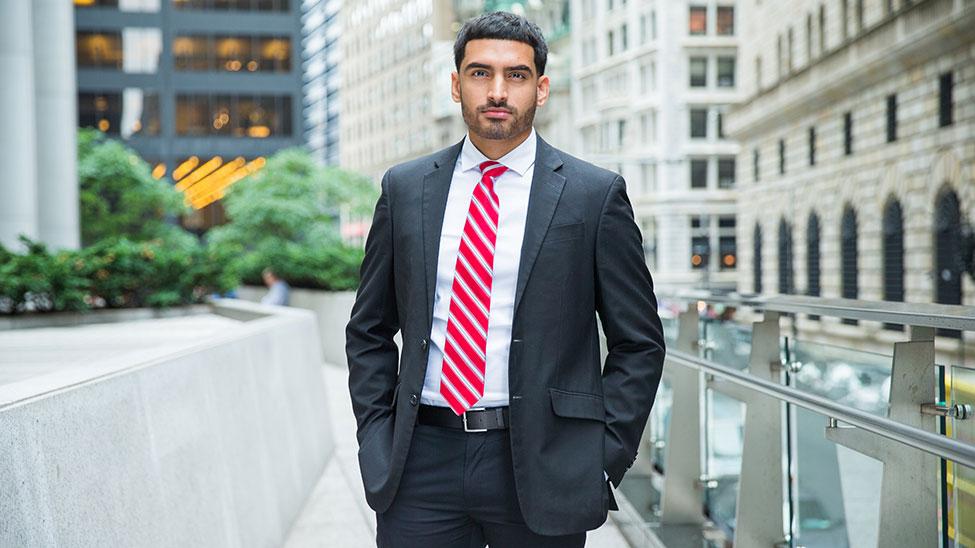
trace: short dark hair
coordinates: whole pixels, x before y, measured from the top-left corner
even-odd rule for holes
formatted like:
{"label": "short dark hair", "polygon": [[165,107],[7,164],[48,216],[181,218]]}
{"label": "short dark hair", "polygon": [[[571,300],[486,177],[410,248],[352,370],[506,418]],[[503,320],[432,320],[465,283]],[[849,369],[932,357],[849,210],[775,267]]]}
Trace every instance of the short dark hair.
{"label": "short dark hair", "polygon": [[498,11],[478,16],[466,22],[458,33],[454,46],[455,67],[459,71],[468,41],[479,39],[490,39],[511,40],[520,42],[530,45],[534,51],[534,62],[539,76],[544,74],[548,50],[543,34],[539,27],[522,16],[507,12]]}

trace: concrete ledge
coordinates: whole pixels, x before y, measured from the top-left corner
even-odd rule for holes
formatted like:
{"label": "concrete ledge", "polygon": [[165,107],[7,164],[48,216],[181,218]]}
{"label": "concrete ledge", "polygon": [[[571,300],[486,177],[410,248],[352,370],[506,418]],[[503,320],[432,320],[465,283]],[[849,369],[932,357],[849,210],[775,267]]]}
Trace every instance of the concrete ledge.
{"label": "concrete ledge", "polygon": [[46,378],[34,396],[23,395],[0,402],[0,546],[206,546],[280,546],[321,473],[334,447],[321,371],[322,358],[315,319],[309,312],[237,302],[220,302],[209,311],[234,318],[252,317],[227,333],[172,353],[97,370],[97,375],[57,388]]}
{"label": "concrete ledge", "polygon": [[[345,352],[345,328],[350,318],[355,298],[355,291],[327,291],[292,288],[290,295],[290,306],[314,312],[318,321],[318,325],[324,359],[328,363],[347,366],[347,360]],[[266,288],[255,286],[243,286],[238,289],[238,296],[245,301],[258,302],[267,292]]]}

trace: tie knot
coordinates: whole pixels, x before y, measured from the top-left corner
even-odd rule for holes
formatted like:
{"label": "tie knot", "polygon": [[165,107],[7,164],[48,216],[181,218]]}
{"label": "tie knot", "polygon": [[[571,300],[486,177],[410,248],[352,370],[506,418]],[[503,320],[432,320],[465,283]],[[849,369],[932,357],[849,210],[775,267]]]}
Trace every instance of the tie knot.
{"label": "tie knot", "polygon": [[479,166],[482,175],[493,178],[498,177],[508,170],[508,168],[496,161],[489,160],[481,163]]}

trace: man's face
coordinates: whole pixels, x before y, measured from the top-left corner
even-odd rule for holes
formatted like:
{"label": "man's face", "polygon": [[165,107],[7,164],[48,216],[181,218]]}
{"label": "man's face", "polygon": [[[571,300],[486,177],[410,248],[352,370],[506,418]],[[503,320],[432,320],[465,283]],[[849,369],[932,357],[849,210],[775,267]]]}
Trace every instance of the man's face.
{"label": "man's face", "polygon": [[464,121],[472,133],[483,139],[504,140],[512,139],[529,132],[532,126],[536,108],[543,105],[547,100],[549,92],[549,77],[539,76],[535,67],[533,47],[525,43],[511,40],[477,39],[467,43],[459,72],[452,73],[452,98],[461,104]]}

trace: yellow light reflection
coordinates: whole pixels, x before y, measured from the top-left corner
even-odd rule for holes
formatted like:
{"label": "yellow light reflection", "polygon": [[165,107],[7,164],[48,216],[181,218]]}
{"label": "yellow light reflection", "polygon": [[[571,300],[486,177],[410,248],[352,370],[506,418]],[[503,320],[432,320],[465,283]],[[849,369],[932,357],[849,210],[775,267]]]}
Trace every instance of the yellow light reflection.
{"label": "yellow light reflection", "polygon": [[212,173],[199,181],[194,185],[186,190],[186,195],[188,199],[192,201],[196,197],[206,195],[213,191],[216,186],[219,182],[244,165],[246,161],[243,157],[238,157],[233,160],[228,162]]}
{"label": "yellow light reflection", "polygon": [[258,138],[267,138],[270,134],[270,129],[268,126],[261,125],[248,128],[247,132],[249,137]]}
{"label": "yellow light reflection", "polygon": [[218,179],[214,179],[212,184],[208,183],[208,189],[203,189],[202,185],[198,185],[202,190],[197,193],[193,193],[192,197],[187,192],[186,203],[197,209],[201,209],[214,202],[224,197],[227,188],[246,177],[255,173],[265,166],[267,160],[263,157],[258,157],[227,175]]}
{"label": "yellow light reflection", "polygon": [[199,163],[199,158],[196,156],[192,156],[180,164],[173,172],[173,176],[174,180],[178,181],[192,171]]}
{"label": "yellow light reflection", "polygon": [[215,156],[177,183],[176,189],[182,191],[186,189],[195,183],[208,175],[217,169],[222,163],[222,158],[218,156]]}
{"label": "yellow light reflection", "polygon": [[101,119],[100,121],[99,119],[97,126],[99,130],[103,132],[107,132],[110,128],[110,124],[108,120],[106,119]]}
{"label": "yellow light reflection", "polygon": [[152,169],[152,177],[157,180],[158,180],[165,176],[166,172],[166,165],[163,163],[159,163]]}

